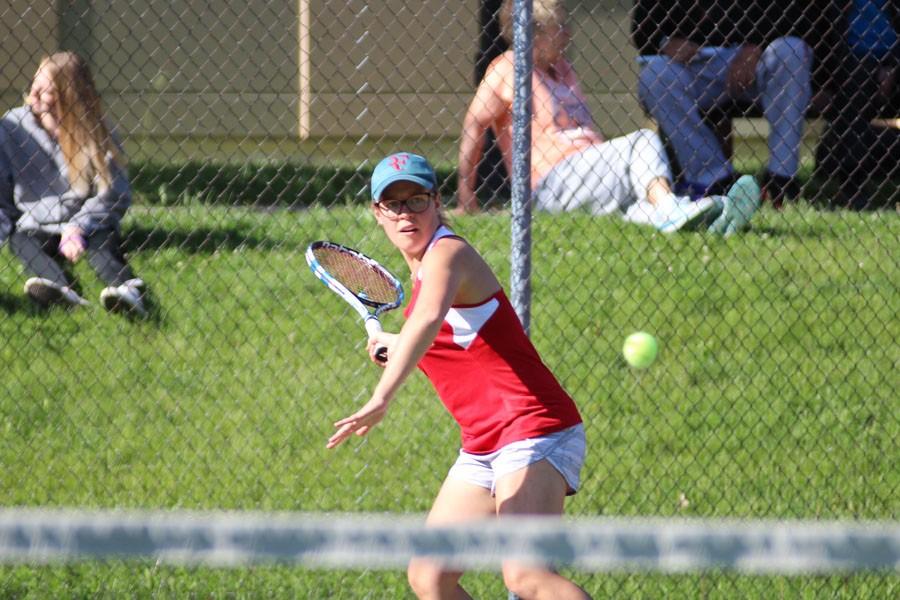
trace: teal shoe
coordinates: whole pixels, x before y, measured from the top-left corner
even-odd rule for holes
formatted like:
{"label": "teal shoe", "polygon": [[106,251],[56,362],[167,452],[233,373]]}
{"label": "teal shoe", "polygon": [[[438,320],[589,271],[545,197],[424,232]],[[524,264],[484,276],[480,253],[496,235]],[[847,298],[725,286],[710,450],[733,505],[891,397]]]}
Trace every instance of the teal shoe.
{"label": "teal shoe", "polygon": [[719,197],[715,199],[723,204],[721,213],[717,219],[711,223],[707,230],[727,237],[737,232],[747,229],[751,219],[761,204],[761,190],[755,178],[750,175],[744,175],[733,184],[724,197]]}

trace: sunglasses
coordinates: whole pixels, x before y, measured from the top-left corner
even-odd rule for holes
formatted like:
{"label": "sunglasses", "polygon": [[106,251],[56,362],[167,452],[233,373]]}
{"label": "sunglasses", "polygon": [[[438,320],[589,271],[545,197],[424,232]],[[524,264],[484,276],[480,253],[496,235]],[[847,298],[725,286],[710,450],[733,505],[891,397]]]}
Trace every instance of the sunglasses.
{"label": "sunglasses", "polygon": [[418,194],[402,200],[389,200],[378,202],[377,205],[383,213],[389,216],[399,216],[401,212],[414,213],[422,213],[429,207],[434,197],[434,194]]}

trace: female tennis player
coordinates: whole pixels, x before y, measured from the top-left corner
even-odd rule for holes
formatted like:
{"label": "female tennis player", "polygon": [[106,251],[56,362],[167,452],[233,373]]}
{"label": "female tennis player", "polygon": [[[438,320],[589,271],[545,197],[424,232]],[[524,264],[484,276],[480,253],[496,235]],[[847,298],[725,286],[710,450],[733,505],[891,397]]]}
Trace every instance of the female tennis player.
{"label": "female tennis player", "polygon": [[[562,514],[566,496],[577,492],[586,439],[577,406],[540,359],[494,274],[476,250],[444,224],[434,170],[425,158],[411,153],[399,153],[387,157],[376,166],[371,183],[375,219],[406,260],[413,279],[411,299],[403,314],[408,318],[398,334],[380,333],[369,339],[368,350],[374,363],[377,346],[387,346],[385,369],[369,401],[353,415],[335,422],[336,431],[326,445],[332,449],[353,434],[364,435],[383,418],[395,393],[416,366],[425,373],[461,429],[462,449],[444,482],[428,516],[427,524],[445,524],[501,515]],[[521,598],[552,598],[558,600],[589,597],[577,585],[548,569],[509,563],[502,566],[506,587]],[[419,598],[470,598],[459,584],[462,572],[448,571],[435,562],[417,559],[410,564],[407,578]]]}

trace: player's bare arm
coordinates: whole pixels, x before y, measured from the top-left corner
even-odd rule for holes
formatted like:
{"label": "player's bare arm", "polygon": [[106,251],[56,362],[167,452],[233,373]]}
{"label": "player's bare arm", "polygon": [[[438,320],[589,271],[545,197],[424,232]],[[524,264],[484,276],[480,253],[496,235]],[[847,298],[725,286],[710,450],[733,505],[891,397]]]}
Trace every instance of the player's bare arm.
{"label": "player's bare arm", "polygon": [[334,423],[337,430],[329,439],[326,448],[332,448],[340,444],[351,435],[364,435],[383,418],[395,393],[413,370],[434,340],[466,274],[465,259],[468,245],[460,242],[452,244],[441,241],[424,259],[421,265],[423,284],[413,311],[394,341],[394,346],[381,377],[369,401],[357,412]]}
{"label": "player's bare arm", "polygon": [[507,112],[511,102],[510,89],[511,63],[502,57],[492,64],[478,88],[469,106],[464,119],[461,135],[458,162],[459,175],[458,192],[459,209],[463,212],[477,212],[478,206],[475,191],[477,168],[482,155],[484,142],[486,133],[493,123]]}

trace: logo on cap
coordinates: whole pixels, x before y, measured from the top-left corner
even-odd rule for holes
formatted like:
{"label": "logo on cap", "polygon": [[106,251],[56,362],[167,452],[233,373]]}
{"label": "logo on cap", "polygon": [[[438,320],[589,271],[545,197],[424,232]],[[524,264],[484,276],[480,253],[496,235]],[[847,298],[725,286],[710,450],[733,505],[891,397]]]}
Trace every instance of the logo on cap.
{"label": "logo on cap", "polygon": [[389,164],[397,171],[403,170],[408,162],[409,158],[409,154],[397,154],[389,158]]}
{"label": "logo on cap", "polygon": [[371,189],[373,202],[378,202],[383,191],[391,184],[398,181],[409,181],[420,185],[429,191],[434,191],[436,187],[436,176],[433,168],[424,157],[410,152],[399,152],[383,158],[374,169],[371,181]]}

